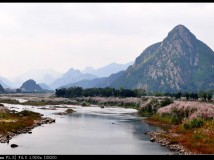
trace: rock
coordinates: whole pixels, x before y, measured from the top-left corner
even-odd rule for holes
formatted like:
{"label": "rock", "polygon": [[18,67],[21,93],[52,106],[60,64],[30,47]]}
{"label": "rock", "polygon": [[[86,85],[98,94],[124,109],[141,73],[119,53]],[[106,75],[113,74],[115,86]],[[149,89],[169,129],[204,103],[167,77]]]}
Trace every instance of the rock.
{"label": "rock", "polygon": [[10,139],[10,136],[8,135],[5,137],[8,139]]}
{"label": "rock", "polygon": [[19,146],[16,144],[11,144],[11,148],[14,148]]}
{"label": "rock", "polygon": [[155,138],[151,138],[150,140],[151,142],[155,142]]}
{"label": "rock", "polygon": [[28,131],[28,134],[32,134],[32,132],[30,131]]}
{"label": "rock", "polygon": [[113,122],[112,124],[114,124]]}
{"label": "rock", "polygon": [[169,146],[170,150],[177,151],[179,150],[179,146],[177,145],[171,145]]}
{"label": "rock", "polygon": [[12,133],[17,134],[17,131],[12,131]]}
{"label": "rock", "polygon": [[177,144],[177,141],[172,141],[168,143],[171,145],[176,144]]}
{"label": "rock", "polygon": [[181,149],[179,152],[182,153],[186,152],[185,151]]}

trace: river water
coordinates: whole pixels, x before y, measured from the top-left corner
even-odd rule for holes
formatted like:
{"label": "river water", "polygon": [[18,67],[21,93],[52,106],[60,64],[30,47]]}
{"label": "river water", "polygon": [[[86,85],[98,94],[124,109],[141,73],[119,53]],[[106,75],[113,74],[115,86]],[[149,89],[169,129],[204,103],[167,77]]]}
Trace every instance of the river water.
{"label": "river water", "polygon": [[[133,109],[117,108],[107,108],[74,106],[68,105],[66,106],[72,108],[77,112],[67,115],[56,115],[52,113],[65,111],[65,108],[61,108],[64,106],[59,105],[57,110],[50,110],[38,109],[42,107],[16,105],[4,104],[6,107],[20,111],[21,110],[26,109],[38,112],[43,114],[46,116],[56,119],[56,123],[42,125],[33,129],[31,134],[21,134],[14,137],[9,144],[4,143],[0,144],[0,154],[11,154],[20,155],[26,154],[33,155],[31,154],[56,155],[71,155],[75,154],[80,155],[88,155],[92,154],[101,155],[121,155],[130,154],[134,155],[138,154],[143,155],[165,155],[174,153],[167,148],[161,146],[158,143],[149,141],[149,136],[143,134],[146,131],[152,131],[159,130],[159,128],[144,123],[141,118],[137,116],[137,111]],[[9,146],[13,143],[17,144],[20,146],[14,149]]]}

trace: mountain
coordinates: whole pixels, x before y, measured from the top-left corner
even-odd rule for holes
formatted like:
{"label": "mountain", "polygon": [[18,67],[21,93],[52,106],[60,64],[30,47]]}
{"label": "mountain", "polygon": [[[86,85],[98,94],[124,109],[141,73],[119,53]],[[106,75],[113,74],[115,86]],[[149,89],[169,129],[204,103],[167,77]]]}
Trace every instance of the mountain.
{"label": "mountain", "polygon": [[122,64],[112,63],[103,67],[96,69],[95,69],[91,67],[87,67],[81,72],[83,73],[87,73],[95,75],[98,77],[107,77],[111,75],[112,74],[119,72],[123,70],[126,70],[129,66],[133,64],[133,62],[128,62],[130,63]]}
{"label": "mountain", "polygon": [[4,91],[4,89],[0,83],[0,93],[3,93]]}
{"label": "mountain", "polygon": [[5,88],[11,88],[6,84],[0,79],[0,85],[4,87]]}
{"label": "mountain", "polygon": [[201,90],[207,90],[214,89],[214,53],[211,48],[201,41],[197,39],[195,35],[191,33],[189,29],[182,25],[178,25],[171,30],[163,41],[154,44],[145,49],[136,59],[133,65],[129,66],[125,71],[117,73],[105,78],[96,79],[90,80],[86,80],[74,83],[65,87],[74,86],[79,86],[84,88],[97,87],[113,87],[118,89],[122,87],[124,88],[131,89],[142,88],[148,91],[157,92],[176,92],[180,91],[197,92]]}
{"label": "mountain", "polygon": [[86,79],[91,79],[98,78],[94,75],[90,74],[84,74],[79,71],[80,70],[76,70],[72,68],[70,69],[64,74],[63,75],[62,77],[57,79],[52,83],[49,86],[53,89],[55,89],[62,86],[72,83],[80,81]]}
{"label": "mountain", "polygon": [[19,86],[25,81],[29,79],[33,79],[38,82],[40,83],[44,83],[49,84],[53,82],[55,80],[61,76],[61,73],[58,73],[57,71],[50,69],[33,69],[35,70],[30,70],[16,77],[15,77],[12,79],[15,83],[17,87]]}
{"label": "mountain", "polygon": [[22,86],[20,88],[22,92],[41,92],[44,90],[38,85],[40,84],[36,84],[36,82],[34,80],[30,79],[28,80],[22,84]]}
{"label": "mountain", "polygon": [[49,74],[45,74],[39,81],[41,83],[50,84],[56,80],[56,79],[60,77],[60,73],[58,76]]}
{"label": "mountain", "polygon": [[144,50],[139,57],[137,57],[133,65],[126,70],[123,75],[122,75],[109,86],[117,88],[122,87],[131,89],[138,88],[143,88],[149,91],[162,91],[166,92],[181,91],[198,91],[203,90],[214,89],[214,52],[204,43],[196,38],[196,36],[191,33],[189,29],[182,25],[178,25],[169,32],[167,37],[161,42],[153,44]]}
{"label": "mountain", "polygon": [[51,89],[47,84],[43,83],[39,83],[39,86],[44,90],[51,90]]}
{"label": "mountain", "polygon": [[118,79],[124,72],[125,71],[121,71],[115,74],[110,75],[112,76],[107,77],[97,78],[90,80],[83,80],[73,83],[60,87],[61,88],[67,88],[76,86],[84,88],[103,87],[101,88],[105,87],[109,87],[107,86],[111,85],[111,83]]}
{"label": "mountain", "polygon": [[0,84],[5,88],[11,88],[15,87],[13,83],[14,82],[12,82],[5,78],[1,76],[0,77]]}

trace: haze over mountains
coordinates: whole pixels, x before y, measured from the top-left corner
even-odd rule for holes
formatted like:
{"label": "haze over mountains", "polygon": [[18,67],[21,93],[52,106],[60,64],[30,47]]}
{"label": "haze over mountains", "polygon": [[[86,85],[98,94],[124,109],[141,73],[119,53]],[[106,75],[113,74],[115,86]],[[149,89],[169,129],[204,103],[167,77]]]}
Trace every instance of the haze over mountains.
{"label": "haze over mountains", "polygon": [[123,70],[126,70],[129,66],[133,64],[135,62],[128,62],[130,63],[122,64],[112,63],[106,66],[96,69],[95,69],[91,67],[87,67],[81,72],[83,73],[87,73],[95,75],[98,77],[107,77],[111,75],[112,74],[119,72]]}
{"label": "haze over mountains", "polygon": [[129,67],[126,71],[115,74],[109,77],[100,79],[92,80],[86,80],[72,84],[68,86],[78,86],[86,88],[97,87],[101,86],[104,87],[124,88],[131,89],[141,88],[150,91],[172,92],[181,91],[198,91],[203,90],[214,89],[214,52],[204,43],[196,38],[186,27],[182,25],[178,25],[171,30],[166,38],[161,42],[156,43],[150,46],[143,51],[136,59],[133,65]]}
{"label": "haze over mountains", "polygon": [[13,84],[14,83],[4,77],[0,76],[0,84],[1,84],[3,88],[10,88],[11,87],[12,88],[16,86]]}
{"label": "haze over mountains", "polygon": [[0,93],[4,92],[4,89],[0,83]]}
{"label": "haze over mountains", "polygon": [[[13,78],[13,82],[10,81],[3,77],[0,77],[0,85],[1,83],[4,88],[19,88],[22,84],[30,79],[34,80],[35,81],[39,84],[42,89],[49,90],[53,90],[59,87],[73,83],[79,81],[88,79],[92,79],[105,76],[109,76],[113,73],[115,73],[119,71],[127,69],[127,67],[134,62],[130,62],[126,64],[122,64],[112,63],[110,64],[97,69],[93,69],[92,67],[88,67],[82,71],[76,69],[70,68],[67,72],[63,73],[65,74],[59,73],[51,69],[41,70],[42,69],[33,70],[29,70],[29,71],[18,76]],[[91,70],[90,71],[87,69],[91,68]]]}
{"label": "haze over mountains", "polygon": [[66,72],[66,73],[62,75],[63,76],[57,79],[52,83],[50,85],[51,88],[55,89],[65,84],[73,83],[79,81],[80,81],[84,79],[92,79],[96,78],[96,76],[91,74],[86,74],[88,73],[84,74],[79,71],[81,70],[77,70],[72,68],[70,69]]}
{"label": "haze over mountains", "polygon": [[52,69],[37,69],[33,70],[30,70],[18,76],[13,78],[14,84],[16,87],[20,87],[23,82],[27,80],[32,79],[39,83],[45,83],[49,85],[51,83],[57,78],[61,76],[62,74]]}
{"label": "haze over mountains", "polygon": [[[196,36],[188,29],[182,25],[178,25],[171,30],[163,41],[154,44],[146,48],[136,59],[134,63],[132,62],[125,64],[119,64],[113,63],[97,69],[90,67],[85,68],[82,72],[76,69],[70,68],[66,73],[62,74],[52,70],[40,71],[36,70],[24,74],[19,76],[20,84],[29,79],[34,79],[40,84],[43,89],[56,89],[56,88],[77,86],[85,88],[100,87],[111,87],[119,89],[120,88],[134,89],[139,88],[144,89],[147,91],[170,92],[187,91],[197,92],[201,90],[205,90],[214,89],[214,52],[204,43],[196,38]],[[18,86],[16,82],[15,84],[3,77],[0,77],[0,84],[5,88],[14,86]],[[34,86],[37,85],[35,81]]]}
{"label": "haze over mountains", "polygon": [[[56,80],[51,84],[50,83],[50,87],[54,89],[64,86],[70,86],[70,84],[78,82],[83,80],[84,81],[95,79],[94,81],[96,81],[95,77],[96,78],[101,77],[107,77],[114,73],[116,73],[123,70],[127,69],[127,67],[134,63],[132,62],[130,62],[126,64],[122,64],[112,63],[108,65],[97,69],[93,69],[92,67],[88,67],[82,71],[76,70],[72,68],[61,77]],[[104,87],[101,85],[100,83],[100,87]]]}

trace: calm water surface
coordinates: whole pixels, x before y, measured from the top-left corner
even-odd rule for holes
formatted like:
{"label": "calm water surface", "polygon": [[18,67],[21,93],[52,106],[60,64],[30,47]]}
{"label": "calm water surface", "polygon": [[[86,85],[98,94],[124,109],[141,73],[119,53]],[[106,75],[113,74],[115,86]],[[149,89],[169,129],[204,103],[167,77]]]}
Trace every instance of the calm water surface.
{"label": "calm water surface", "polygon": [[[59,108],[56,110],[50,110],[38,109],[41,107],[3,104],[12,109],[19,110],[27,109],[42,113],[45,116],[51,117],[56,119],[56,123],[42,125],[44,126],[37,127],[32,130],[32,134],[22,134],[15,137],[11,140],[9,144],[0,144],[0,154],[28,154],[61,155],[84,154],[123,154],[158,155],[174,154],[169,149],[161,146],[155,142],[153,143],[149,141],[149,136],[144,135],[144,131],[151,131],[158,130],[158,128],[149,125],[143,122],[141,118],[138,117],[136,113],[137,111],[133,109],[115,108],[106,108],[102,109],[98,107],[67,106],[74,109],[76,112],[66,116],[54,115],[55,112],[61,112],[65,110],[65,108]],[[20,146],[14,149],[9,146],[13,143],[17,144]]]}

